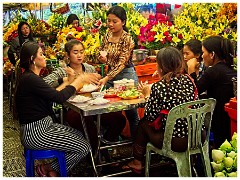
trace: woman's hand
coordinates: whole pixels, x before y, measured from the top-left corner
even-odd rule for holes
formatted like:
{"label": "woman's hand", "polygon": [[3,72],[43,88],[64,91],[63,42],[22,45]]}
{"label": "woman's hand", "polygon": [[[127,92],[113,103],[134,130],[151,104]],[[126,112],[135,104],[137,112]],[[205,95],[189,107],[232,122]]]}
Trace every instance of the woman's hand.
{"label": "woman's hand", "polygon": [[150,96],[151,88],[152,84],[148,84],[148,82],[144,82],[143,84],[142,80],[139,84],[138,89],[141,90],[141,91],[144,96],[145,97],[149,97]]}
{"label": "woman's hand", "polygon": [[86,84],[93,84],[100,85],[100,80],[102,77],[100,74],[96,73],[84,73],[83,78],[84,76],[84,80]]}
{"label": "woman's hand", "polygon": [[110,77],[106,76],[100,80],[99,83],[100,87],[104,86],[106,84],[109,79],[109,78]]}
{"label": "woman's hand", "polygon": [[98,58],[99,61],[104,64],[107,62],[107,57],[105,56],[100,55]]}
{"label": "woman's hand", "polygon": [[196,58],[193,58],[187,61],[188,70],[188,74],[190,74],[194,72],[197,72],[199,65],[199,63]]}
{"label": "woman's hand", "polygon": [[70,67],[68,67],[64,68],[64,69],[68,75],[68,79],[69,83],[72,83],[76,77],[76,74],[74,70]]}
{"label": "woman's hand", "polygon": [[152,75],[152,77],[159,77],[157,69]]}

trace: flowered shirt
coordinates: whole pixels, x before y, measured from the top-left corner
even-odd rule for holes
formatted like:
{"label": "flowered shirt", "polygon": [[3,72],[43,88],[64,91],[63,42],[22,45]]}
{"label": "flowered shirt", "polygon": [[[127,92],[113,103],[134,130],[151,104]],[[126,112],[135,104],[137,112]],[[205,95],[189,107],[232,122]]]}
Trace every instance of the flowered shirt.
{"label": "flowered shirt", "polygon": [[[192,101],[194,100],[194,91],[195,89],[193,84],[191,80],[185,75],[180,75],[180,77],[172,77],[169,84],[168,84],[163,80],[157,82],[152,85],[151,89],[151,93],[145,107],[145,116],[147,120],[153,122],[159,115],[160,110],[164,109],[169,110],[170,110],[174,107],[185,102]],[[188,131],[187,126],[187,121],[182,119],[178,119],[180,120],[177,120],[174,128],[173,137],[186,137]],[[168,116],[164,115],[163,116],[161,120],[163,124],[162,129],[164,130],[165,128],[167,117]]]}
{"label": "flowered shirt", "polygon": [[112,32],[109,31],[106,35],[103,40],[102,45],[100,49],[101,50],[107,51],[107,60],[106,64],[107,64],[110,70],[107,74],[108,75],[110,81],[113,78],[123,70],[127,65],[131,64],[132,58],[132,54],[134,47],[134,41],[131,36],[131,35],[124,31],[123,32],[118,42],[110,42],[109,39],[112,35]]}

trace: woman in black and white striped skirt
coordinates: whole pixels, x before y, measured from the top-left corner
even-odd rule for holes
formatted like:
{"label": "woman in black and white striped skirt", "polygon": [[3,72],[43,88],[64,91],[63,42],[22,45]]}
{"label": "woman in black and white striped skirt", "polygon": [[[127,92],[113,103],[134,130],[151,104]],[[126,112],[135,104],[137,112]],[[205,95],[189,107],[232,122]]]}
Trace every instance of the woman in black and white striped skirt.
{"label": "woman in black and white striped skirt", "polygon": [[[81,159],[87,155],[90,149],[90,145],[84,138],[80,131],[64,125],[53,123],[51,105],[52,107],[52,102],[62,103],[75,94],[76,90],[80,89],[88,78],[87,75],[78,76],[76,79],[70,77],[66,80],[56,89],[51,87],[39,76],[40,70],[46,66],[46,61],[42,51],[38,44],[33,42],[27,42],[23,44],[20,54],[20,67],[24,69],[24,72],[19,80],[17,80],[17,87],[15,95],[15,106],[20,125],[21,142],[25,148],[34,149],[40,149],[60,150],[65,152],[66,162],[68,171],[74,167]],[[50,164],[42,164],[37,167],[37,173],[41,176],[59,176],[59,167],[57,161],[54,161]],[[68,69],[68,70],[71,75],[71,69]]]}

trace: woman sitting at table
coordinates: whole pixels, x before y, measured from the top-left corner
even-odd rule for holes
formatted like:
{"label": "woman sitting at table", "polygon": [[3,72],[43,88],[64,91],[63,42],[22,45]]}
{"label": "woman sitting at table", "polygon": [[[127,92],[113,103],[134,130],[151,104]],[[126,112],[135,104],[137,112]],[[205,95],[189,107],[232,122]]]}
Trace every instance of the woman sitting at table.
{"label": "woman sitting at table", "polygon": [[[156,82],[151,86],[147,85],[141,86],[142,92],[147,100],[143,119],[140,121],[137,132],[135,141],[133,147],[133,153],[134,159],[126,165],[122,167],[125,171],[130,169],[136,173],[141,173],[142,169],[142,163],[146,150],[146,146],[149,141],[156,147],[161,148],[163,143],[164,135],[164,128],[166,123],[167,115],[163,115],[160,122],[159,127],[155,126],[156,120],[159,116],[160,110],[169,110],[178,105],[185,102],[192,101],[195,99],[194,92],[195,88],[192,80],[188,76],[181,73],[183,58],[181,53],[177,48],[171,47],[161,48],[157,55],[157,69],[160,81]],[[187,135],[188,129],[186,120],[179,119],[175,125],[174,130],[172,142],[172,150],[181,152],[186,150],[188,142]]]}
{"label": "woman sitting at table", "polygon": [[[90,149],[90,145],[84,138],[81,132],[73,128],[53,122],[51,106],[53,102],[62,103],[64,102],[76,93],[76,91],[82,87],[86,77],[84,74],[80,75],[73,81],[65,81],[56,89],[48,85],[39,75],[42,68],[46,67],[46,61],[41,48],[36,42],[25,42],[22,46],[20,53],[20,67],[17,81],[14,105],[16,109],[17,114],[15,114],[20,123],[20,134],[21,142],[24,147],[29,149],[46,150],[57,150],[65,152],[67,171],[69,171],[87,155]],[[36,169],[39,176],[59,176],[59,168],[58,161],[55,160],[51,163],[38,165]],[[21,68],[25,69],[23,74]]]}
{"label": "woman sitting at table", "polygon": [[[85,73],[85,76],[88,76],[86,80],[90,83],[98,84],[98,83],[102,75],[96,74],[93,66],[83,62],[84,58],[84,49],[83,44],[79,41],[75,39],[71,39],[65,44],[65,48],[67,59],[68,57],[69,62],[68,66],[71,67],[76,75],[77,76]],[[106,128],[106,132],[105,132],[103,137],[108,141],[115,141],[116,139],[121,133],[125,126],[126,122],[125,116],[120,112],[112,112],[114,113],[101,114],[101,124]],[[96,116],[87,116],[85,122],[87,127],[90,140],[93,151],[97,148],[98,137],[97,136],[97,129],[94,121],[96,121]],[[59,67],[49,75],[44,78],[45,81],[52,86],[56,87],[59,83],[63,81],[64,78],[67,78],[67,74],[63,68]],[[72,127],[78,129],[83,130],[83,128],[80,119],[80,115],[76,112],[71,109],[69,109],[66,114],[65,118],[68,124]]]}
{"label": "woman sitting at table", "polygon": [[233,90],[233,85],[232,78],[237,76],[237,71],[233,70],[234,47],[232,42],[228,39],[224,38],[220,36],[210,36],[204,40],[202,44],[203,60],[204,64],[207,68],[206,70],[200,79],[197,79],[197,72],[198,62],[194,59],[188,60],[188,72],[194,79],[199,92],[200,93],[207,91],[207,98],[212,98],[216,99],[216,106],[213,113],[211,129],[214,135],[214,144],[216,148],[219,148],[220,146],[226,139],[231,140],[231,135],[230,131],[231,129],[230,122],[230,118],[227,113],[224,109],[225,104],[229,102],[230,98],[234,97]]}

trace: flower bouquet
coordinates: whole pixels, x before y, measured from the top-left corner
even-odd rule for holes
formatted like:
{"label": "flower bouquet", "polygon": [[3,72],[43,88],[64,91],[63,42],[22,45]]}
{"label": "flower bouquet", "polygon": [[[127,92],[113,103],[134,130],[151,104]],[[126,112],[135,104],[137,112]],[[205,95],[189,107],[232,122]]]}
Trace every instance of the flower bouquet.
{"label": "flower bouquet", "polygon": [[3,73],[5,76],[9,76],[12,72],[14,68],[13,64],[12,64],[8,58],[4,58],[3,61],[4,61],[3,68]]}
{"label": "flower bouquet", "polygon": [[29,16],[27,21],[30,26],[32,30],[33,35],[34,37],[38,37],[49,36],[51,32],[50,31],[50,25],[46,22],[42,20],[38,19],[31,13],[30,12],[30,16]]}
{"label": "flower bouquet", "polygon": [[140,27],[143,26],[147,25],[148,21],[145,17],[142,16],[138,10],[135,10],[134,5],[135,4],[129,3],[121,3],[117,5],[124,7],[122,8],[126,9],[125,10],[127,14],[127,18],[126,27],[128,28],[129,32],[133,38],[135,43],[135,48],[138,48],[138,37],[140,34]]}
{"label": "flower bouquet", "polygon": [[89,8],[91,11],[91,15],[89,14],[87,14],[85,20],[84,19],[85,24],[85,26],[84,24],[85,29],[91,29],[89,30],[93,33],[95,33],[99,32],[100,36],[101,36],[105,35],[107,28],[106,22],[107,18],[107,16],[106,15],[109,8],[109,6],[107,5],[102,5],[99,3],[91,3],[91,7],[90,5]]}
{"label": "flower bouquet", "polygon": [[174,17],[174,23],[182,33],[184,40],[183,44],[193,38],[197,39],[201,41],[207,37],[211,35],[222,35],[222,36],[230,39],[235,40],[237,39],[237,35],[236,32],[232,31],[226,31],[226,29],[230,28],[230,23],[226,16],[221,16],[221,18],[218,18],[218,14],[219,10],[220,9],[222,4],[218,3],[191,3],[193,4],[184,3],[183,5],[184,9],[181,13]]}
{"label": "flower bouquet", "polygon": [[219,149],[213,149],[212,152],[212,156],[213,162],[211,162],[211,164],[214,170],[214,177],[237,177],[237,134],[235,131],[234,133],[230,142],[229,143],[226,139],[225,141],[220,147]]}
{"label": "flower bouquet", "polygon": [[14,17],[9,23],[5,28],[4,26],[3,33],[4,31],[3,40],[8,43],[12,40],[18,36],[18,32],[17,31],[19,22],[24,21],[23,17],[21,15],[20,11],[16,11],[18,12],[14,14],[13,13]]}
{"label": "flower bouquet", "polygon": [[141,44],[141,45],[147,49],[156,50],[158,50],[166,46],[174,46],[178,48],[181,48],[183,44],[183,36],[181,31],[179,31],[179,29],[171,23],[170,22],[164,23],[156,21],[150,21],[147,25],[140,28],[140,34],[138,37]]}

